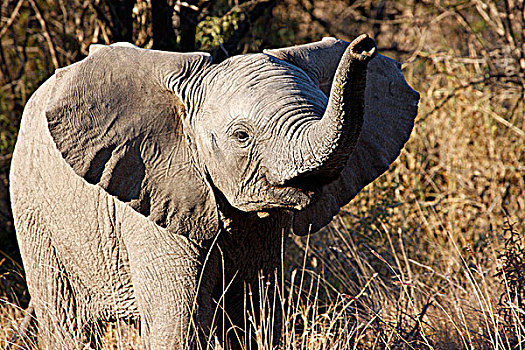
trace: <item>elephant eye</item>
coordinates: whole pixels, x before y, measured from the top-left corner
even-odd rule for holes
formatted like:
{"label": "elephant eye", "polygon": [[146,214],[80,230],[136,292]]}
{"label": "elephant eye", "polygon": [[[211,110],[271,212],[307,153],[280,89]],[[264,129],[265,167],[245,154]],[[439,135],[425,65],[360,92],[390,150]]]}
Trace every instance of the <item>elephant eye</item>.
{"label": "elephant eye", "polygon": [[233,136],[238,142],[242,144],[246,144],[248,143],[250,139],[250,135],[246,131],[242,130],[236,130],[233,134]]}

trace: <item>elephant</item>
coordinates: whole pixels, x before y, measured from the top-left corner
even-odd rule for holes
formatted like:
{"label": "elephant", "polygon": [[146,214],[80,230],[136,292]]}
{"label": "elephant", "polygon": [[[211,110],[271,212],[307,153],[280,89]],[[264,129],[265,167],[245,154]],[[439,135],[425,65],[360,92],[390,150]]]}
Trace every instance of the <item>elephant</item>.
{"label": "elephant", "polygon": [[[213,64],[210,54],[166,52],[139,48],[127,43],[91,46],[87,58],[57,71],[32,96],[25,107],[10,172],[10,190],[16,230],[31,298],[38,322],[39,342],[47,349],[97,347],[102,343],[95,330],[107,321],[128,320],[139,324],[143,349],[182,349],[213,348],[211,338],[226,342],[231,349],[248,348],[253,340],[246,328],[248,295],[259,301],[261,278],[273,284],[282,277],[281,260],[284,237],[290,232],[301,236],[319,231],[366,185],[388,170],[408,140],[418,111],[419,94],[408,85],[397,61],[378,54],[375,41],[365,33],[350,42],[328,37],[318,42],[231,57]],[[277,307],[273,312],[273,343],[278,345],[283,312]],[[248,313],[256,318],[261,307],[256,301]]]}

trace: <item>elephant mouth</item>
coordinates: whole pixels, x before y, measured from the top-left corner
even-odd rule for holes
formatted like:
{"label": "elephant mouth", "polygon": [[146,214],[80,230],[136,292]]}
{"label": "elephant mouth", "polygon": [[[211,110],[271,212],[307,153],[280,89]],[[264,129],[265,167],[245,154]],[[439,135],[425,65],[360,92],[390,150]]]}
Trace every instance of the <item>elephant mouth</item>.
{"label": "elephant mouth", "polygon": [[250,200],[238,204],[238,208],[244,211],[262,211],[272,209],[277,209],[302,210],[316,199],[319,195],[318,191],[306,190],[301,188],[277,185],[267,185],[259,191],[259,198],[255,199],[251,198]]}
{"label": "elephant mouth", "polygon": [[324,186],[334,181],[336,177],[318,172],[316,173],[307,173],[299,175],[291,179],[286,181],[281,185],[274,185],[270,186],[272,195],[282,203],[288,203],[280,205],[291,209],[302,210],[316,200],[320,196]]}
{"label": "elephant mouth", "polygon": [[301,188],[283,185],[284,186],[270,186],[268,190],[270,197],[274,198],[276,206],[277,207],[296,210],[302,210],[312,202],[317,196],[317,191],[307,190]]}
{"label": "elephant mouth", "polygon": [[310,173],[300,175],[282,184],[274,184],[263,178],[261,178],[260,186],[257,195],[248,197],[251,199],[239,203],[236,207],[244,211],[262,211],[272,209],[287,209],[297,211],[303,210],[317,200],[321,195],[322,190],[325,185],[333,181],[330,177]]}
{"label": "elephant mouth", "polygon": [[266,200],[248,203],[244,204],[252,210],[264,210],[278,208],[282,208],[300,211],[317,200],[321,194],[323,187],[336,179],[332,177],[309,173],[310,174],[302,174],[284,182],[283,184],[274,184],[267,182],[264,189]]}
{"label": "elephant mouth", "polygon": [[305,173],[284,182],[282,185],[273,185],[269,186],[270,196],[277,199],[278,204],[277,206],[295,210],[302,210],[320,197],[323,187],[334,181],[337,177],[327,175],[319,173]]}
{"label": "elephant mouth", "polygon": [[290,188],[296,188],[304,192],[310,193],[319,193],[324,186],[334,181],[340,175],[340,171],[328,173],[324,174],[318,171],[314,173],[304,173],[284,182],[283,186]]}

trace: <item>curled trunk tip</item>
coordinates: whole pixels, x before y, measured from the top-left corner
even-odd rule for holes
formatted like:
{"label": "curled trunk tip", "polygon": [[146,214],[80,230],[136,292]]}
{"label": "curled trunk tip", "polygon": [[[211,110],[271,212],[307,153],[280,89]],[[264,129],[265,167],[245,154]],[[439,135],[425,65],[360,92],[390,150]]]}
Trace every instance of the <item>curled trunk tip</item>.
{"label": "curled trunk tip", "polygon": [[362,34],[350,43],[349,47],[347,49],[351,58],[355,60],[362,61],[366,61],[372,58],[376,53],[376,42],[370,37],[366,34]]}

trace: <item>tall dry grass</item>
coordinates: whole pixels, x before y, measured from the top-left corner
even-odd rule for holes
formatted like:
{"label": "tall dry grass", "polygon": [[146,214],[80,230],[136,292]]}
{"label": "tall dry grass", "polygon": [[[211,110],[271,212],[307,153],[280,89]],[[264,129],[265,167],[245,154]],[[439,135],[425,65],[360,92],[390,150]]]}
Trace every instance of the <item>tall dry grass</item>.
{"label": "tall dry grass", "polygon": [[[525,273],[525,124],[524,91],[525,87],[524,22],[523,1],[385,1],[382,14],[362,11],[368,0],[349,5],[339,1],[285,1],[275,12],[277,23],[298,23],[295,41],[316,40],[327,33],[345,38],[361,32],[375,33],[383,53],[404,61],[404,72],[410,84],[421,93],[420,111],[412,137],[390,171],[359,194],[325,230],[309,237],[288,237],[285,260],[285,283],[278,293],[279,299],[268,303],[273,307],[281,307],[285,313],[281,349],[523,349],[525,345],[523,277]],[[137,349],[140,337],[134,327],[119,323],[106,331],[105,341],[107,349]],[[0,344],[5,344],[10,330],[14,329],[24,313],[14,304],[0,302]],[[253,317],[249,326],[261,349],[270,349],[272,312],[268,310],[258,323]],[[33,340],[29,339],[29,348],[36,348]],[[353,21],[352,32],[345,21]]]}

